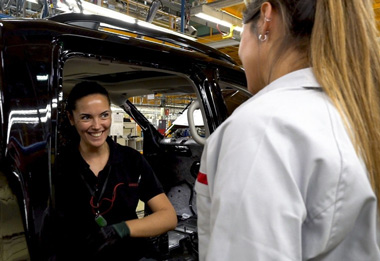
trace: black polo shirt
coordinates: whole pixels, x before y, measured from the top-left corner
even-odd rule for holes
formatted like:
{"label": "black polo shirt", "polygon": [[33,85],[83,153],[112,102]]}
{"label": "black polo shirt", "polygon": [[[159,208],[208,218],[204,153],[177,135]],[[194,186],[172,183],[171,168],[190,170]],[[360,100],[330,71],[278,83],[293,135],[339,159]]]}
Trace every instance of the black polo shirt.
{"label": "black polo shirt", "polygon": [[[139,199],[145,203],[155,196],[164,192],[150,165],[140,153],[132,148],[115,143],[112,139],[108,137],[107,142],[110,149],[109,159],[104,169],[96,177],[80,154],[78,148],[78,144],[65,148],[59,157],[58,174],[55,180],[56,207],[59,217],[62,236],[59,241],[58,255],[71,260],[87,258],[94,258],[98,260],[138,260],[144,252],[146,246],[142,238],[129,238],[109,249],[102,258],[99,254],[93,255],[92,250],[88,245],[93,234],[99,230],[99,226],[95,221],[96,214],[100,214],[106,220],[108,225],[123,221],[137,218],[136,209]],[[61,244],[65,245],[63,249]]]}

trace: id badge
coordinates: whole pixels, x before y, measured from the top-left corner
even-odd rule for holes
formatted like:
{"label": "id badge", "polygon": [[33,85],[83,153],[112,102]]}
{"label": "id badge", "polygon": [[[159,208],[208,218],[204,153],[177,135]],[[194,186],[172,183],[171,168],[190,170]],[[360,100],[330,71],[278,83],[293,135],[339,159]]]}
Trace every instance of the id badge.
{"label": "id badge", "polygon": [[105,218],[101,215],[97,215],[95,218],[95,222],[101,227],[103,227],[107,225],[107,222]]}

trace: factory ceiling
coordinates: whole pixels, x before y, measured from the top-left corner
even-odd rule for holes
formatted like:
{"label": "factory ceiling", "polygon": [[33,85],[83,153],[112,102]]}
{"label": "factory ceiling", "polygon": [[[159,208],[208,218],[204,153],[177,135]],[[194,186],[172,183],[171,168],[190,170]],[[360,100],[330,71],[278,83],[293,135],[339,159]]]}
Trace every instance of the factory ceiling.
{"label": "factory ceiling", "polygon": [[[240,64],[242,64],[238,56],[238,47],[240,39],[240,35],[235,33],[233,34],[229,33],[226,29],[222,30],[217,25],[198,18],[194,16],[191,16],[191,11],[195,9],[199,6],[207,6],[211,8],[235,18],[240,19],[241,24],[242,13],[245,6],[243,0],[196,0],[186,5],[190,4],[190,15],[189,24],[197,30],[197,37],[198,41],[218,49],[223,52],[229,55]],[[378,27],[380,31],[380,0],[373,0],[373,6]],[[160,0],[166,7],[174,4],[169,0]],[[177,3],[180,9],[180,3]]]}
{"label": "factory ceiling", "polygon": [[[233,58],[237,63],[241,64],[238,54],[238,47],[240,40],[240,31],[232,29],[236,26],[241,26],[242,11],[244,10],[244,4],[243,0],[58,0],[2,0],[0,4],[0,12],[12,14],[10,8],[13,2],[15,7],[20,3],[25,3],[23,12],[17,16],[36,17],[36,10],[41,7],[43,3],[59,2],[67,5],[72,12],[80,12],[78,2],[84,1],[93,3],[131,16],[138,19],[147,21],[156,25],[171,29],[196,38],[200,42],[220,50]],[[198,12],[205,12],[229,22],[232,27],[228,27],[218,23],[212,22],[196,16]],[[380,29],[380,0],[373,0],[373,6]]]}

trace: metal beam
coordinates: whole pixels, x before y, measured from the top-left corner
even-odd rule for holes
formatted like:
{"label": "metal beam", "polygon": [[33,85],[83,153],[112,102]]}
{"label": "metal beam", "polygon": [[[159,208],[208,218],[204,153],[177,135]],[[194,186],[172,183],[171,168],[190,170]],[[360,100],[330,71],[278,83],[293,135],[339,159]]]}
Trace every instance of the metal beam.
{"label": "metal beam", "polygon": [[234,39],[230,38],[231,39],[225,39],[220,41],[207,43],[206,45],[207,45],[213,48],[218,49],[231,46],[235,46],[239,45],[239,41],[238,41]]}
{"label": "metal beam", "polygon": [[216,1],[209,3],[205,4],[208,6],[217,9],[219,9],[232,6],[239,4],[243,3],[242,2],[241,0],[219,0],[221,1]]}
{"label": "metal beam", "polygon": [[[222,37],[222,39],[214,39],[211,41],[221,41],[229,39],[230,40],[234,40],[231,42],[228,43],[235,43],[230,45],[236,45],[236,43],[239,44],[241,38],[240,33],[234,30],[232,33],[232,35],[229,35],[230,32],[230,28],[216,24],[194,16],[191,20],[195,22],[206,26],[212,28],[217,28],[223,33],[230,36],[228,37]],[[201,42],[205,44],[210,46],[210,44],[206,42],[200,41]],[[204,35],[202,38],[205,37]]]}
{"label": "metal beam", "polygon": [[[181,3],[176,2],[168,0],[161,0],[161,1],[163,5],[164,6],[170,9],[170,11],[179,12],[181,11]],[[175,14],[174,12],[173,14]]]}
{"label": "metal beam", "polygon": [[[204,13],[211,16],[216,18],[227,22],[233,25],[236,25],[241,26],[242,22],[242,20],[225,12],[221,11],[217,11],[217,10],[207,5],[199,5],[201,6],[197,6],[190,9],[190,15],[193,16],[194,16],[199,13]],[[195,17],[192,17],[192,21],[194,18]]]}
{"label": "metal beam", "polygon": [[217,24],[210,21],[205,20],[197,17],[192,15],[191,20],[192,21],[201,25],[203,25],[212,28],[218,29],[223,32],[229,32],[230,29],[229,28],[222,25],[217,25]]}

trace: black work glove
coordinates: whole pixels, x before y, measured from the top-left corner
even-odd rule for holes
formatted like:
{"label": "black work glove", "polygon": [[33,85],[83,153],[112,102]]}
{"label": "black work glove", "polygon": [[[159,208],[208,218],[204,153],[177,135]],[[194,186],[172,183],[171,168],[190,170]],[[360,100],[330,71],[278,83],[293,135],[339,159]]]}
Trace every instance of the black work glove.
{"label": "black work glove", "polygon": [[97,234],[89,238],[89,243],[94,250],[96,252],[100,252],[105,248],[109,246],[113,245],[117,242],[122,239],[130,236],[130,232],[129,228],[125,222],[124,221],[119,223],[103,227],[101,227]]}

